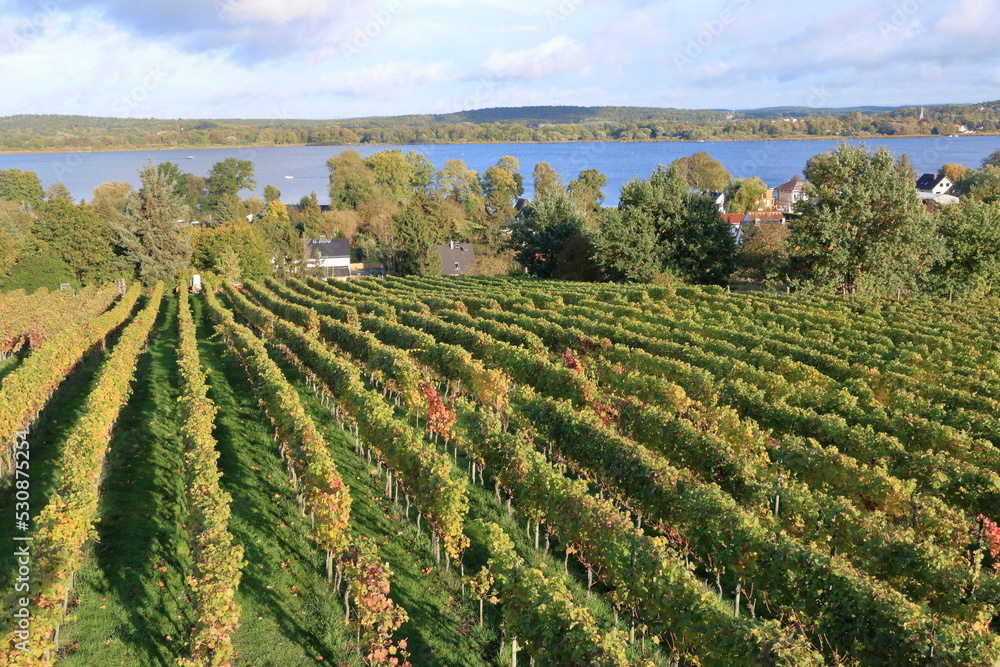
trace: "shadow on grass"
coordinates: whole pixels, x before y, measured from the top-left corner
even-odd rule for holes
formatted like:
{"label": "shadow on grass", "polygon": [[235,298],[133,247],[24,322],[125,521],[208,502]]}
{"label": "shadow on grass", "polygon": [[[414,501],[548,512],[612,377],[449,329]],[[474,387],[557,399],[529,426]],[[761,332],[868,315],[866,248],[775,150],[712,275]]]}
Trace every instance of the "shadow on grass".
{"label": "shadow on grass", "polygon": [[417,509],[411,507],[410,520],[405,519],[405,506],[396,505],[384,496],[384,478],[372,473],[376,469],[355,453],[352,439],[306,387],[300,373],[274,353],[273,357],[303,398],[304,405],[320,429],[334,456],[339,472],[351,490],[351,529],[357,533],[375,540],[379,546],[378,556],[390,565],[392,571],[390,596],[407,611],[408,621],[393,634],[396,639],[406,638],[411,662],[417,667],[437,665],[466,666],[487,665],[482,655],[496,635],[494,614],[484,631],[477,629],[478,617],[471,619],[471,606],[459,596],[459,575],[454,569],[448,574],[434,564],[426,522],[419,536],[413,519]]}
{"label": "shadow on grass", "polygon": [[[436,569],[424,582],[408,576],[403,562],[431,565],[425,544],[404,524],[403,532],[411,539],[397,554],[393,544],[385,545],[379,554],[397,570],[393,577],[393,595],[411,614],[410,621],[395,635],[404,637],[411,628],[419,628],[422,651],[414,651],[413,664],[480,664],[484,661],[500,665],[505,660],[498,655],[500,614],[494,605],[484,604],[485,626],[482,630],[471,626],[478,626],[478,601],[468,594],[462,596],[458,589],[457,577]],[[475,574],[491,555],[487,535],[474,521],[480,519],[497,522],[513,540],[519,554],[529,563],[538,563],[552,573],[561,572],[564,566],[565,546],[558,539],[540,540],[536,550],[534,536],[525,532],[525,516],[519,513],[517,501],[511,513],[493,498],[491,479],[486,487],[469,486],[470,509],[464,531],[472,541],[463,558],[466,576]],[[566,582],[576,602],[590,612],[601,629],[609,630],[617,623],[607,587],[596,580],[588,596],[586,569],[575,559],[569,559]],[[458,657],[452,662],[434,648],[435,641],[452,628],[475,644],[474,653],[457,651]],[[639,664],[651,659],[658,664],[666,664],[666,657],[650,643],[645,647],[638,645],[627,648],[630,661]],[[383,497],[378,476],[367,484],[368,492],[389,515],[393,511]],[[364,526],[363,518],[373,514],[357,507],[361,487],[349,479],[355,504],[352,513],[356,522]],[[348,470],[357,458],[351,451],[337,456],[342,472]],[[430,601],[442,590],[450,591],[446,612]],[[455,474],[463,475],[469,461],[463,453],[459,453]],[[313,414],[317,421],[332,421],[320,407]],[[403,408],[396,408],[397,418],[412,421]],[[371,479],[366,469],[357,479]]]}
{"label": "shadow on grass", "polygon": [[64,659],[67,664],[96,664],[94,660],[109,657],[108,652],[136,660],[125,664],[174,665],[176,654],[166,636],[182,638],[191,621],[186,615],[187,604],[184,589],[184,574],[188,567],[186,544],[183,533],[182,460],[177,418],[176,300],[165,299],[153,328],[147,350],[138,359],[131,398],[121,412],[111,439],[102,477],[97,542],[93,545],[94,559],[86,562],[74,592],[81,604],[75,611],[78,622],[65,628],[71,647]]}
{"label": "shadow on grass", "polygon": [[[393,636],[397,639],[406,638],[411,662],[418,667],[425,665],[484,666],[480,642],[475,641],[466,615],[457,609],[464,604],[458,594],[460,583],[456,574],[445,575],[433,565],[426,523],[422,535],[418,536],[414,524],[400,517],[402,510],[381,496],[382,485],[370,466],[355,454],[350,439],[318,401],[305,387],[302,376],[271,349],[271,356],[298,391],[306,408],[321,430],[334,455],[339,472],[350,488],[352,501],[351,528],[353,532],[372,539],[379,545],[378,556],[389,564],[393,572],[390,596],[406,610],[409,620]],[[343,623],[342,609],[338,615]]]}
{"label": "shadow on grass", "polygon": [[223,488],[233,496],[231,529],[236,541],[244,547],[245,566],[237,599],[243,610],[241,626],[234,640],[241,662],[257,665],[315,664],[318,655],[334,664],[351,665],[349,650],[344,644],[342,613],[338,613],[336,598],[326,583],[323,559],[307,536],[312,532],[309,522],[300,515],[266,417],[261,412],[251,386],[223,340],[209,338],[214,334],[200,299],[192,300],[198,324],[202,365],[208,370],[209,396],[218,407],[215,434],[218,444]]}
{"label": "shadow on grass", "polygon": [[16,370],[20,365],[29,352],[27,346],[23,345],[18,349],[13,351],[5,358],[0,360],[0,383],[7,376]]}
{"label": "shadow on grass", "polygon": [[[33,519],[40,513],[57,487],[59,479],[59,460],[65,439],[76,426],[84,412],[86,400],[96,383],[96,378],[108,354],[99,348],[86,357],[53,394],[33,425],[29,427],[30,463],[30,489],[31,515]],[[4,527],[14,526],[14,508],[13,477],[0,485],[0,521]],[[0,560],[0,583],[5,591],[12,590],[11,579],[16,561],[8,552]],[[7,618],[0,622],[0,627],[6,627]]]}

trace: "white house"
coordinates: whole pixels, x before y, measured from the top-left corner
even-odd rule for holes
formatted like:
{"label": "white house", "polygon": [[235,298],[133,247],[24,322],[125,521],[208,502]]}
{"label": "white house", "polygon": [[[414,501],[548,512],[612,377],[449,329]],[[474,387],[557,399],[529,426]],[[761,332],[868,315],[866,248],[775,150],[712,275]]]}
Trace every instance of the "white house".
{"label": "white house", "polygon": [[348,239],[329,239],[325,236],[320,236],[319,240],[311,240],[306,245],[307,267],[312,268],[322,268],[326,277],[350,277],[350,243]]}
{"label": "white house", "polygon": [[738,244],[742,243],[741,224],[745,218],[745,214],[736,213],[734,214],[728,214],[724,213],[721,216],[726,222],[730,224],[730,228],[735,241]]}
{"label": "white house", "polygon": [[720,214],[725,214],[725,194],[721,192],[710,191],[706,194],[712,198],[718,209]]}
{"label": "white house", "polygon": [[916,185],[917,191],[937,195],[949,193],[953,185],[952,181],[945,176],[936,174],[925,173],[917,180]]}
{"label": "white house", "polygon": [[939,207],[954,204],[960,201],[952,181],[945,176],[927,173],[922,175],[916,182],[917,193],[929,210],[934,210]]}

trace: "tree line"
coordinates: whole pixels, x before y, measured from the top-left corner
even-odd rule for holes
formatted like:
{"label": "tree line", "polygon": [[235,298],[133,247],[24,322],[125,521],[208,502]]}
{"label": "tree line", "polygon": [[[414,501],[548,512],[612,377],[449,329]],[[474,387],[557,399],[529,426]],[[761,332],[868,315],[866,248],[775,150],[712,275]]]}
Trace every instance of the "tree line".
{"label": "tree line", "polygon": [[620,107],[532,107],[516,109],[484,109],[450,114],[333,120],[178,120],[111,118],[50,115],[0,117],[0,148],[13,151],[75,150],[108,150],[154,148],[197,148],[260,145],[360,145],[515,142],[742,140],[840,136],[847,138],[951,135],[964,125],[968,130],[989,133],[1000,131],[1000,101],[969,105],[944,105],[883,110],[769,109],[736,112]]}
{"label": "tree line", "polygon": [[16,169],[0,171],[0,289],[30,289],[67,283],[80,286],[125,276],[149,284],[174,279],[189,268],[215,271],[233,281],[308,272],[306,242],[321,236],[350,239],[354,261],[380,262],[392,273],[433,275],[442,271],[436,246],[451,241],[474,243],[477,262],[462,269],[482,274],[526,274],[542,278],[643,283],[681,280],[692,283],[871,294],[952,296],[995,293],[1000,273],[1000,150],[989,156],[977,170],[946,164],[939,171],[955,182],[961,203],[930,211],[918,197],[908,156],[843,144],[831,152],[814,156],[805,164],[806,195],[785,223],[744,224],[742,244],[737,244],[732,224],[722,219],[716,199],[723,191],[727,213],[743,213],[757,208],[768,187],[758,178],[735,179],[705,151],[681,158],[623,186],[618,207],[603,207],[606,178],[598,169],[586,169],[567,182],[545,161],[533,166],[534,199],[523,200],[525,178],[515,157],[504,156],[480,175],[456,158],[438,170],[418,151],[385,150],[364,158],[348,148],[328,160],[330,207],[320,206],[315,192],[286,207],[276,186],[265,185],[262,197],[241,198],[241,191],[257,189],[253,162],[231,158],[215,163],[206,178],[182,172],[175,163],[149,164],[140,171],[140,189],[116,181],[98,186],[89,202],[74,203],[64,185],[57,183],[44,191],[36,174]]}
{"label": "tree line", "polygon": [[[44,191],[36,173],[17,169],[0,170],[0,289],[54,288],[63,283],[78,287],[124,277],[150,286],[159,281],[175,282],[190,267],[216,270],[233,280],[269,276],[274,267],[300,266],[304,255],[300,229],[279,200],[280,194],[272,185],[264,190],[267,202],[257,197],[242,200],[237,193],[244,188],[254,189],[253,166],[249,161],[227,159],[214,165],[206,178],[182,172],[175,163],[148,164],[139,171],[140,186],[137,191],[128,183],[116,181],[99,184],[90,201],[74,202],[66,186],[57,182]],[[320,209],[313,196],[313,209]]]}
{"label": "tree line", "polygon": [[725,190],[727,212],[742,213],[751,209],[767,187],[758,179],[731,179],[722,165],[703,152],[676,161],[668,167],[660,166],[648,179],[631,181],[622,188],[620,206],[596,213],[573,207],[561,191],[535,199],[512,228],[512,242],[518,262],[530,274],[538,277],[643,282],[678,280],[703,284],[736,284],[849,294],[964,296],[995,294],[1000,283],[1000,149],[985,159],[978,170],[943,164],[940,173],[954,180],[960,203],[930,210],[916,193],[914,172],[906,154],[897,159],[884,147],[872,152],[863,147],[843,144],[831,152],[816,155],[805,164],[806,195],[785,223],[761,222],[743,226],[743,243],[737,246],[730,223],[721,220],[712,190]]}

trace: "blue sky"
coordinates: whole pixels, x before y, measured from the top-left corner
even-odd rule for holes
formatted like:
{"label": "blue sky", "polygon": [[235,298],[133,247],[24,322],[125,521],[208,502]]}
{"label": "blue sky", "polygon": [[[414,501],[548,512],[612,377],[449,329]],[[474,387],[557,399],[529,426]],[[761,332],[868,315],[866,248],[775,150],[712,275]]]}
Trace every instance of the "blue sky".
{"label": "blue sky", "polygon": [[890,2],[848,0],[796,3],[755,0],[664,2],[592,0],[349,0],[0,0],[0,78],[4,83],[0,114],[49,113],[172,118],[334,118],[412,113],[438,113],[483,107],[551,104],[657,106],[687,108],[749,108],[782,105],[825,107],[977,102],[1000,98],[1000,0],[897,0]]}

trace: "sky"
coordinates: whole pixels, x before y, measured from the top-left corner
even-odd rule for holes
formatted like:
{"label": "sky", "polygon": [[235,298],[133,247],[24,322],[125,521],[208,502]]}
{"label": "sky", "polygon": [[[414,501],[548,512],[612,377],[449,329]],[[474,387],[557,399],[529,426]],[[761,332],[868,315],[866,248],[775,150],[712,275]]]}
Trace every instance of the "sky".
{"label": "sky", "polygon": [[111,117],[325,119],[455,111],[500,106],[559,105],[744,109],[774,106],[830,107],[983,102],[1000,98],[1000,0],[957,0],[945,3],[922,0],[820,0],[798,3],[757,0],[648,1],[571,0],[0,0],[0,114],[76,114]]}

